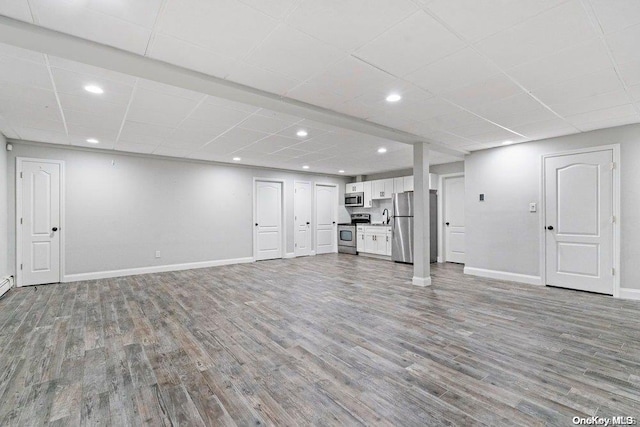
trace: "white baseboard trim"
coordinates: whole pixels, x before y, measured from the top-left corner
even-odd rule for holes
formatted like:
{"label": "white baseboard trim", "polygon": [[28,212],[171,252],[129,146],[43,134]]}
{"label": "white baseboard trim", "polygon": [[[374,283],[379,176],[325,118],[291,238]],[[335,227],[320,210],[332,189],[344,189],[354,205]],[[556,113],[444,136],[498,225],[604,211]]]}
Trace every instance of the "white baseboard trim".
{"label": "white baseboard trim", "polygon": [[636,300],[640,300],[640,289],[620,288],[619,291],[619,298],[623,299]]}
{"label": "white baseboard trim", "polygon": [[464,267],[464,274],[500,280],[510,281],[534,285],[543,285],[542,280],[540,276],[527,275],[507,272],[470,267]]}
{"label": "white baseboard trim", "polygon": [[310,253],[310,256],[314,256],[316,255],[316,251],[314,250],[313,249]]}
{"label": "white baseboard trim", "polygon": [[229,259],[189,263],[145,267],[117,270],[105,271],[65,275],[62,282],[72,282],[110,278],[127,276],[153,273],[177,271],[204,268],[236,264],[256,262],[253,257],[247,257],[243,258]]}
{"label": "white baseboard trim", "polygon": [[431,277],[425,277],[427,278],[422,277],[418,277],[414,276],[412,280],[412,284],[416,286],[424,287],[431,286],[432,282]]}
{"label": "white baseboard trim", "polygon": [[0,296],[1,296],[11,289],[13,285],[13,281],[11,277],[7,277],[1,281],[2,285],[0,285]]}
{"label": "white baseboard trim", "polygon": [[294,258],[296,257],[295,253],[286,253],[284,257],[286,259]]}

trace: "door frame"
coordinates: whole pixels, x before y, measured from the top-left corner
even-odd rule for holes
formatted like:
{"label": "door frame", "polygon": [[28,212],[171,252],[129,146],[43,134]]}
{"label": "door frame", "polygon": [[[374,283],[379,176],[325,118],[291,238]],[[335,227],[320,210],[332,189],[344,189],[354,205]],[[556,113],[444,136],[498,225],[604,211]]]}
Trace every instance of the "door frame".
{"label": "door frame", "polygon": [[253,261],[255,262],[257,258],[257,246],[256,229],[255,224],[257,220],[257,192],[256,190],[258,182],[272,182],[281,183],[281,217],[282,243],[281,258],[283,259],[287,257],[286,238],[286,198],[285,199],[286,191],[286,180],[277,178],[269,178],[253,177],[253,203],[252,228]]}
{"label": "door frame", "polygon": [[[309,184],[310,190],[310,197],[311,193],[312,181],[294,180],[294,222],[293,226],[294,240],[294,257],[304,256],[306,255],[299,255],[297,248],[295,245],[296,231],[297,233],[296,226],[297,228],[296,220],[296,216],[297,216],[295,208],[296,206],[295,200],[296,196],[295,190],[297,183],[305,184]],[[313,248],[313,240],[309,244],[309,256],[315,255],[315,251]],[[309,226],[310,239],[313,239],[313,223],[310,228]],[[309,208],[313,213],[314,201],[310,200],[310,204]],[[310,220],[314,219],[312,214],[311,216]]]}
{"label": "door frame", "polygon": [[59,273],[59,283],[63,283],[65,276],[65,236],[66,232],[65,215],[65,162],[61,160],[46,159],[22,157],[16,157],[15,183],[16,193],[15,227],[16,233],[16,287],[29,286],[23,284],[23,275],[20,266],[23,262],[22,256],[23,240],[22,228],[18,218],[22,218],[23,204],[23,197],[22,184],[20,176],[22,171],[24,162],[32,162],[56,164],[60,167],[60,217],[59,234],[60,238],[59,242],[60,246]]}
{"label": "door frame", "polygon": [[[446,193],[444,184],[446,179],[461,177],[465,177],[465,172],[456,172],[458,173],[443,174],[439,175],[438,184],[438,200],[437,213],[438,217],[437,221],[438,237],[438,253],[437,262],[442,263],[446,262],[446,252],[444,232],[445,228],[444,224],[445,220],[444,218]],[[466,193],[465,195],[465,205],[466,203]],[[465,228],[466,226],[466,219],[465,221]],[[465,233],[465,240],[466,238],[466,231]],[[466,180],[465,182],[465,188],[466,186]]]}
{"label": "door frame", "polygon": [[317,223],[318,225],[317,216],[317,192],[319,186],[330,187],[334,187],[336,191],[336,201],[334,214],[336,219],[335,230],[336,230],[334,244],[333,243],[332,253],[338,253],[337,231],[338,219],[338,214],[340,195],[340,190],[338,184],[331,183],[315,182],[314,185],[314,195],[312,204],[313,208],[313,242],[314,254],[317,254],[317,246],[318,242],[317,235]]}
{"label": "door frame", "polygon": [[545,159],[550,158],[570,155],[612,150],[614,166],[613,173],[613,214],[614,218],[613,237],[613,266],[614,270],[613,293],[614,298],[620,298],[620,284],[621,226],[620,174],[621,163],[620,148],[619,144],[605,145],[551,153],[541,155],[540,178],[540,189],[541,199],[539,205],[539,238],[540,276],[542,285],[547,287],[546,278],[546,240],[547,234],[545,229],[546,225],[546,192],[545,169]]}

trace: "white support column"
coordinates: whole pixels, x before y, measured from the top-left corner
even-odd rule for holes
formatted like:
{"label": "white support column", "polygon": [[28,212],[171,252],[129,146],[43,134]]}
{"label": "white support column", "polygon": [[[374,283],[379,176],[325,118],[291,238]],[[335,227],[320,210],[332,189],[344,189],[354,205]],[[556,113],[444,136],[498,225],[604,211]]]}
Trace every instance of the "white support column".
{"label": "white support column", "polygon": [[419,286],[431,286],[430,267],[430,229],[429,188],[429,145],[425,143],[414,143],[413,148],[414,192],[414,269],[413,284]]}

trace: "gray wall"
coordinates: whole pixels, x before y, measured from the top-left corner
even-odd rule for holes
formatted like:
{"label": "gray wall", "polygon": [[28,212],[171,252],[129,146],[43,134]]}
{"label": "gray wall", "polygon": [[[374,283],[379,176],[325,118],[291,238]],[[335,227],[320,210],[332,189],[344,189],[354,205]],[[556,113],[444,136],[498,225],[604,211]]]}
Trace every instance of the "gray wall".
{"label": "gray wall", "polygon": [[[540,203],[541,155],[582,148],[615,144],[621,144],[621,162],[619,166],[621,174],[621,287],[640,289],[640,270],[635,265],[640,258],[640,124],[620,127],[480,151],[468,155],[465,160],[466,192],[465,208],[466,234],[466,266],[470,267],[536,276],[540,276],[540,232],[539,213],[528,213],[529,202]],[[479,202],[477,196],[483,192],[487,201]]]}
{"label": "gray wall", "polygon": [[6,150],[6,139],[0,132],[0,206],[3,206],[0,209],[0,281],[7,276],[11,274],[9,269],[8,240],[8,198],[7,194],[8,184],[7,179],[8,153]]}
{"label": "gray wall", "polygon": [[[9,249],[10,269],[15,270],[15,157],[56,159],[65,161],[66,189],[66,275],[142,267],[253,257],[253,177],[285,179],[287,253],[294,252],[293,215],[293,192],[294,180],[339,184],[341,201],[347,178],[324,176],[230,165],[224,165],[94,150],[80,150],[51,145],[16,143],[9,157],[8,174],[1,174],[9,179]],[[155,250],[161,251],[161,259],[155,259]]]}

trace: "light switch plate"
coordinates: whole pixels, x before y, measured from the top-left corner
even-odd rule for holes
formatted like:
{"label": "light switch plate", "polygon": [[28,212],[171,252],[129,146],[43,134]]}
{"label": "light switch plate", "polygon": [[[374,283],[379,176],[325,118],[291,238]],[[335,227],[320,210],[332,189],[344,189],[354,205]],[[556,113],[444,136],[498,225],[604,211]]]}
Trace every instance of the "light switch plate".
{"label": "light switch plate", "polygon": [[529,206],[529,212],[533,213],[537,212],[537,203],[530,203]]}

